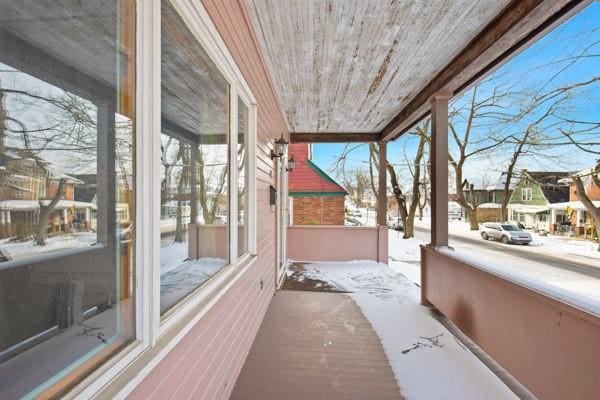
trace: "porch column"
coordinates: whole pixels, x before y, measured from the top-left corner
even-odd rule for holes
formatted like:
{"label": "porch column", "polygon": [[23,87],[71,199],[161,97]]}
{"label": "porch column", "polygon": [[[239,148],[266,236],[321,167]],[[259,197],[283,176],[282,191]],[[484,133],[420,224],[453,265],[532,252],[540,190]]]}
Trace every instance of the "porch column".
{"label": "porch column", "polygon": [[115,114],[116,110],[114,101],[108,100],[97,103],[97,130],[98,134],[97,157],[97,234],[99,242],[111,246],[115,244],[116,228],[116,183],[115,160],[116,155],[115,140]]}
{"label": "porch column", "polygon": [[190,224],[196,224],[198,211],[197,204],[197,181],[196,176],[198,153],[198,143],[191,143],[190,165],[191,170],[190,173],[191,196],[190,207]]}
{"label": "porch column", "polygon": [[557,224],[557,210],[553,208],[551,210],[550,229],[550,233],[554,234],[556,232]]}
{"label": "porch column", "polygon": [[431,211],[432,215],[431,226],[431,246],[438,247],[448,246],[448,133],[448,103],[450,96],[450,92],[439,92],[432,97],[431,104],[432,133],[431,142],[431,177],[432,181],[431,186]]}
{"label": "porch column", "polygon": [[387,162],[387,142],[379,142],[379,159],[378,182],[378,193],[377,216],[377,225],[382,226],[387,226],[387,168],[386,170]]}

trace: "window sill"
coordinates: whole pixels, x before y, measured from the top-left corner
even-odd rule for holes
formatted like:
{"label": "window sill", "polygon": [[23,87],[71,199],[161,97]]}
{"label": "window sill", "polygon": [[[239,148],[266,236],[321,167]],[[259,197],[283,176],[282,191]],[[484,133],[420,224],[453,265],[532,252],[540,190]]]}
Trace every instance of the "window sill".
{"label": "window sill", "polygon": [[[80,388],[79,393],[86,393],[86,397],[109,398],[125,398],[147,376],[193,327],[222,297],[233,285],[256,261],[258,256],[247,254],[239,262],[237,266],[229,265],[214,276],[195,292],[183,303],[178,307],[174,308],[167,320],[163,321],[159,338],[154,347],[147,347],[141,351],[133,345],[141,346],[141,342],[136,342],[115,356],[114,359],[131,359],[127,364],[112,362],[110,366],[104,367],[102,373],[113,376],[105,386],[97,388],[90,396]],[[86,384],[92,386],[95,375],[97,379],[100,374],[94,374],[83,382],[81,386]],[[74,395],[69,398],[83,398],[84,396]]]}

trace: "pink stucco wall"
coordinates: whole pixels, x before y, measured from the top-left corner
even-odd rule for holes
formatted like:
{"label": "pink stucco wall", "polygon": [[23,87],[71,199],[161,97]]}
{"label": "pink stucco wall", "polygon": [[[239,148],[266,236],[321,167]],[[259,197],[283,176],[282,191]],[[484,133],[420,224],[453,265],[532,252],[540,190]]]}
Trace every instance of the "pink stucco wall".
{"label": "pink stucco wall", "polygon": [[306,226],[288,226],[287,243],[288,258],[298,261],[337,261],[370,260],[386,263],[388,262],[388,227],[382,227],[324,226],[320,225],[310,225]]}
{"label": "pink stucco wall", "polygon": [[558,400],[600,399],[600,317],[587,313],[527,288],[520,286],[441,253],[432,248],[422,247],[422,288],[424,300],[432,304],[451,320],[468,336],[540,399]]}
{"label": "pink stucco wall", "polygon": [[269,204],[269,187],[273,182],[273,163],[269,156],[273,141],[283,133],[287,135],[287,129],[283,113],[277,101],[273,87],[262,60],[258,43],[251,27],[244,0],[202,0],[204,5],[257,99],[258,105],[257,182],[258,229],[257,234],[257,260],[195,325],[192,329],[130,394],[130,399],[175,399],[186,398],[215,400],[228,399],[275,289],[275,213]]}

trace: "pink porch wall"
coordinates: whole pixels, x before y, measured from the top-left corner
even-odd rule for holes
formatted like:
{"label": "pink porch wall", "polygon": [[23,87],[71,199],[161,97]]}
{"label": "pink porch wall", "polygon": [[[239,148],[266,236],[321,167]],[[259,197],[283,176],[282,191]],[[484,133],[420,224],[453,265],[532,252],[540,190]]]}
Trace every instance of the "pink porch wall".
{"label": "pink porch wall", "polygon": [[[227,259],[229,249],[228,242],[228,226],[224,225],[212,225],[188,224],[188,258],[195,259],[206,257],[210,257]],[[244,230],[244,226],[238,226],[238,242],[240,246],[244,245],[245,239]]]}
{"label": "pink porch wall", "polygon": [[288,257],[293,260],[300,261],[337,261],[372,260],[384,263],[388,263],[388,227],[364,227],[342,226],[306,225],[308,226],[288,226],[287,245]]}
{"label": "pink porch wall", "polygon": [[[263,63],[246,8],[244,0],[204,0],[203,3],[257,99],[258,105],[257,176],[258,229],[257,236],[258,257],[255,263],[207,313],[129,396],[133,399],[160,399],[187,398],[216,400],[228,398],[247,355],[275,288],[275,214],[269,204],[269,185],[273,184],[272,173],[273,164],[268,155],[274,139],[287,132],[283,114],[277,102],[273,88]],[[261,280],[265,286],[261,291]]]}
{"label": "pink porch wall", "polygon": [[540,399],[559,400],[600,399],[600,318],[549,298],[539,293],[512,283],[428,248],[423,247],[421,252],[422,266],[422,290],[424,301],[432,304],[451,320],[467,335]]}

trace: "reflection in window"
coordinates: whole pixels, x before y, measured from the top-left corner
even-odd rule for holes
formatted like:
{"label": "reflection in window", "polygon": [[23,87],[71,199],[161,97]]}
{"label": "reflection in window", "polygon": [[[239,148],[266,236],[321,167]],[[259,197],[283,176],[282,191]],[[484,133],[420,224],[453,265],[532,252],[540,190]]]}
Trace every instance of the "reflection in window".
{"label": "reflection in window", "polygon": [[248,235],[249,231],[248,218],[248,180],[249,179],[248,168],[249,111],[248,107],[238,98],[238,143],[237,147],[238,189],[238,256],[241,256],[248,252]]}
{"label": "reflection in window", "polygon": [[161,313],[166,311],[201,285],[229,262],[229,147],[228,143],[229,123],[229,84],[167,1],[162,1],[162,87],[161,188]]}
{"label": "reflection in window", "polygon": [[135,60],[134,47],[134,1],[74,2],[50,3],[44,8],[35,2],[0,0],[0,40],[2,47],[0,54],[0,399],[54,395],[53,383],[66,387],[134,337],[132,288],[133,274],[133,239],[134,157],[133,139]]}

